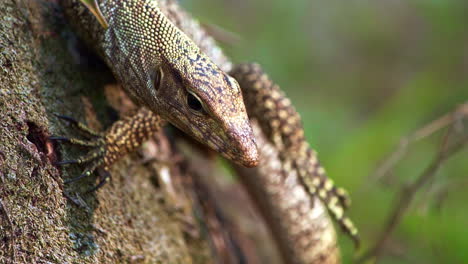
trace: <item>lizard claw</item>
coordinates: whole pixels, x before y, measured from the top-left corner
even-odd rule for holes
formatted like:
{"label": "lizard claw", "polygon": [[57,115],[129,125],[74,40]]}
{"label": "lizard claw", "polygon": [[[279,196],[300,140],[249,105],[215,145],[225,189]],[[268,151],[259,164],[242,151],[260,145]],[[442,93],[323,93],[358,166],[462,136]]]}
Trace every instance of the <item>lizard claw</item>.
{"label": "lizard claw", "polygon": [[103,174],[102,178],[97,185],[90,189],[85,192],[86,193],[92,193],[96,191],[106,184],[107,183],[110,178],[111,180],[111,175],[107,170],[103,170],[104,176]]}
{"label": "lizard claw", "polygon": [[74,164],[79,162],[76,160],[62,160],[64,161],[55,162],[54,165],[59,166],[70,164]]}
{"label": "lizard claw", "polygon": [[[48,139],[65,142],[85,147],[92,148],[89,152],[82,156],[76,159],[64,160],[56,162],[55,165],[60,166],[72,164],[82,164],[89,163],[84,170],[81,175],[64,181],[65,184],[69,184],[92,175],[96,169],[105,163],[105,156],[107,152],[107,146],[105,138],[102,134],[94,131],[89,128],[75,119],[67,116],[54,114],[59,118],[68,122],[83,132],[94,137],[93,139],[87,140],[83,140],[75,138],[71,138],[60,136],[52,136]],[[105,177],[97,185],[87,192],[94,191],[103,186],[110,174],[107,172]]]}
{"label": "lizard claw", "polygon": [[56,136],[50,136],[49,139],[51,140],[64,141],[68,141],[66,142],[70,141],[70,139],[66,137]]}
{"label": "lizard claw", "polygon": [[[54,113],[54,115],[58,118],[67,122],[71,125],[74,126],[80,130],[80,131],[89,136],[96,137],[101,137],[104,135],[101,133],[97,132],[92,129],[88,127],[84,124],[78,121],[74,118],[69,116],[57,114],[58,113]],[[62,137],[56,137],[58,141],[59,140],[66,140],[66,138]]]}
{"label": "lizard claw", "polygon": [[54,115],[58,118],[66,121],[73,124],[78,124],[79,122],[75,119],[72,117],[64,115],[59,115],[61,114],[54,113]]}
{"label": "lizard claw", "polygon": [[81,174],[81,175],[74,178],[69,179],[64,181],[64,184],[69,184],[73,182],[77,181],[81,179],[91,175],[91,172],[90,171],[86,171],[86,172]]}

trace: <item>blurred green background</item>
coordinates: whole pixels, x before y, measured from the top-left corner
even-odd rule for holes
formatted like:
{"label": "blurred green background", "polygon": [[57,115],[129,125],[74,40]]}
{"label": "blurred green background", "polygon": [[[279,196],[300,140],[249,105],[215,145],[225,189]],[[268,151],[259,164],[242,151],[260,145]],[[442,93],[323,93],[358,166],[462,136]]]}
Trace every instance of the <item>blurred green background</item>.
{"label": "blurred green background", "polygon": [[[388,177],[379,180],[372,176],[388,154],[394,151],[401,139],[429,122],[454,109],[457,105],[468,101],[468,1],[445,0],[375,1],[353,0],[342,1],[332,0],[182,0],[182,5],[202,22],[217,25],[240,36],[240,40],[224,47],[226,52],[235,62],[254,61],[261,63],[271,76],[288,94],[302,116],[308,138],[328,172],[335,182],[349,191],[353,199],[350,215],[361,231],[363,248],[370,246],[376,239],[402,185],[417,178],[435,155],[442,133],[437,133],[409,147],[409,152]],[[419,191],[409,210],[391,238],[384,257],[380,263],[468,263],[468,151],[465,150],[448,161],[429,184]],[[344,263],[351,263],[355,253],[351,242],[346,237],[340,236]]]}

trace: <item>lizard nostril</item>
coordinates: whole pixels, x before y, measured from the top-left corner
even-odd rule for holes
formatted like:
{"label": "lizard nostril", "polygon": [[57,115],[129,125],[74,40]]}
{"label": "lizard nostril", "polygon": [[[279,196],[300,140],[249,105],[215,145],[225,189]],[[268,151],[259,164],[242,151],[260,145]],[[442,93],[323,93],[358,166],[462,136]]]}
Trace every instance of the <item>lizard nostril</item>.
{"label": "lizard nostril", "polygon": [[249,168],[258,166],[259,160],[259,156],[257,148],[255,144],[253,144],[255,147],[250,148],[246,155],[245,156],[245,160],[244,158],[243,164],[245,167],[249,167]]}
{"label": "lizard nostril", "polygon": [[258,165],[259,161],[259,155],[257,146],[256,141],[249,123],[248,124],[248,120],[244,126],[232,125],[225,130],[230,131],[229,136],[230,141],[235,143],[233,147],[234,154],[233,161],[246,167],[254,167]]}

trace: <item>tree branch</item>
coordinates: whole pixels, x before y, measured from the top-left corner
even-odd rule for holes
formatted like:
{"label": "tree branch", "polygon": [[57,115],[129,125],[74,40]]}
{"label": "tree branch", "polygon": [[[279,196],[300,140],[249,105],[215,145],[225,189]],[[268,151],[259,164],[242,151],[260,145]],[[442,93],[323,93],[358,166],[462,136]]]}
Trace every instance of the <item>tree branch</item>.
{"label": "tree branch", "polygon": [[[464,149],[468,143],[468,134],[464,135],[456,143],[449,143],[454,130],[464,117],[468,115],[468,103],[465,103],[452,112],[447,114],[423,127],[402,142],[410,142],[422,139],[439,130],[450,125],[443,137],[439,149],[435,158],[417,178],[411,183],[407,185],[402,189],[398,199],[386,222],[382,231],[374,246],[357,259],[357,263],[363,263],[372,258],[379,258],[383,253],[389,238],[410,206],[417,192],[425,186],[434,176],[443,164],[457,153]],[[398,159],[392,159],[393,162]]]}

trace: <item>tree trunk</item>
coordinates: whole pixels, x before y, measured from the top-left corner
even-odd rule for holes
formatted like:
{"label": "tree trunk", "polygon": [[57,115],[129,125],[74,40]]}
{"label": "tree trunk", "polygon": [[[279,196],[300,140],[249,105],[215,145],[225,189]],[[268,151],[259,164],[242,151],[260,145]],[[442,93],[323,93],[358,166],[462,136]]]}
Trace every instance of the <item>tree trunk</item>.
{"label": "tree trunk", "polygon": [[[113,79],[107,71],[84,72],[73,58],[73,49],[68,48],[72,37],[56,1],[34,0],[2,0],[0,6],[0,66],[0,263],[142,263],[193,263],[177,222],[168,212],[172,207],[161,202],[161,189],[156,186],[152,177],[159,170],[150,163],[143,164],[137,153],[122,160],[111,169],[112,181],[95,193],[85,194],[85,190],[95,184],[94,177],[64,187],[62,179],[79,175],[78,165],[60,169],[52,164],[60,159],[76,157],[86,151],[72,146],[58,146],[47,138],[51,135],[79,135],[71,131],[68,125],[58,120],[53,113],[70,115],[97,127],[96,114],[103,123],[110,124],[108,106],[103,104],[105,95],[103,86]],[[208,252],[203,245],[197,245],[198,259]],[[170,149],[163,150],[170,155]],[[173,174],[180,173],[172,169]]]}

